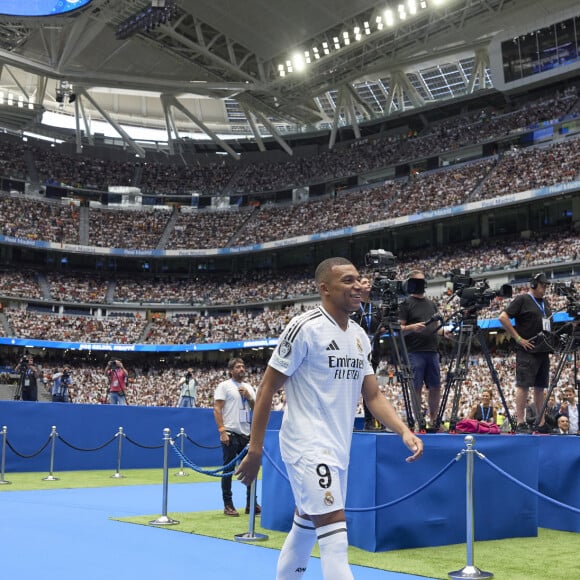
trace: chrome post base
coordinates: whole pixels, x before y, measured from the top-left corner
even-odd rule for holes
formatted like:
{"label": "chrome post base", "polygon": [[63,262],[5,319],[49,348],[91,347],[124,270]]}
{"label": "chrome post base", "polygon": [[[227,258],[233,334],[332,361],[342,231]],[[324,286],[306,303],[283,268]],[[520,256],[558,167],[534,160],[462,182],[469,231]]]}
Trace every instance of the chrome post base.
{"label": "chrome post base", "polygon": [[463,569],[447,573],[450,579],[477,579],[492,578],[494,577],[493,573],[481,570],[475,566],[465,566]]}
{"label": "chrome post base", "polygon": [[148,522],[152,525],[172,525],[179,524],[180,522],[171,518],[167,516],[161,516],[155,520]]}
{"label": "chrome post base", "polygon": [[240,534],[236,534],[234,537],[235,541],[251,542],[258,541],[263,541],[268,540],[269,536],[264,534],[255,533],[251,534],[248,532]]}

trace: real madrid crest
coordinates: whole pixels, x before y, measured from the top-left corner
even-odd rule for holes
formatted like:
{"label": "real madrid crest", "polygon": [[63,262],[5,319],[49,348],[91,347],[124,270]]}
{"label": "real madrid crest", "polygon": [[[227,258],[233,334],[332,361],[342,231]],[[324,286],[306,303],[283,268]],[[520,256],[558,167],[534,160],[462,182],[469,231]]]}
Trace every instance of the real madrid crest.
{"label": "real madrid crest", "polygon": [[331,492],[327,491],[324,496],[324,501],[325,505],[330,506],[332,506],[334,503],[334,498]]}

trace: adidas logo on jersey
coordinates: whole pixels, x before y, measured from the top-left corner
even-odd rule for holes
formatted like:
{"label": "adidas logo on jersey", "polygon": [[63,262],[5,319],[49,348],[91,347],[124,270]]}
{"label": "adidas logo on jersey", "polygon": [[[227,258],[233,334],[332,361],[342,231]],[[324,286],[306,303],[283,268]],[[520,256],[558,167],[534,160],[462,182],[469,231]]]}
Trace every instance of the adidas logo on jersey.
{"label": "adidas logo on jersey", "polygon": [[328,351],[335,351],[340,350],[338,346],[334,340],[331,342],[326,349]]}

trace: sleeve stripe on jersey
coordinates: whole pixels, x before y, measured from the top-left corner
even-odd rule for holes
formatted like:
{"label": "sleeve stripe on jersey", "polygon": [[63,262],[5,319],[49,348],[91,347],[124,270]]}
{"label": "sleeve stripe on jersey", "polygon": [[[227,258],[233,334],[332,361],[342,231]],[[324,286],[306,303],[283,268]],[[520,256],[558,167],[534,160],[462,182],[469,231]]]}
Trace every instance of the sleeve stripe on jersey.
{"label": "sleeve stripe on jersey", "polygon": [[301,317],[296,320],[294,325],[288,329],[287,333],[285,338],[291,343],[294,341],[298,333],[303,326],[308,322],[317,318],[319,318],[323,315],[319,309],[315,309],[305,314]]}

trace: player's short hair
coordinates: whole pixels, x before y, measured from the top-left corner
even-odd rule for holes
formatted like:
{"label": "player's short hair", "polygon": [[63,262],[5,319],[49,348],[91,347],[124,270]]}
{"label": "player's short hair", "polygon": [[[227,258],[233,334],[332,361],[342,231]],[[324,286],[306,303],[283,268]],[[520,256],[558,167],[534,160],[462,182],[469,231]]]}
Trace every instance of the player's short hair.
{"label": "player's short hair", "polygon": [[352,265],[351,261],[345,258],[341,257],[334,257],[323,260],[316,269],[315,274],[315,282],[318,284],[324,281],[328,281],[330,275],[332,270],[335,266],[339,266]]}

